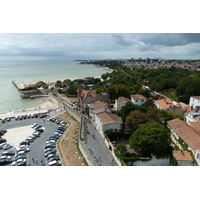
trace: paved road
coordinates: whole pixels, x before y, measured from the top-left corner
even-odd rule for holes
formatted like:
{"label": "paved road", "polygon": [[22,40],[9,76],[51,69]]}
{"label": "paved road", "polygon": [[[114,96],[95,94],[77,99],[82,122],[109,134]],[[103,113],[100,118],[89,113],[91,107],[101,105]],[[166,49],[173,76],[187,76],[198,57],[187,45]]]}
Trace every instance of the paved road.
{"label": "paved road", "polygon": [[[87,146],[90,152],[92,153],[93,157],[94,165],[107,166],[112,166],[111,162],[113,159],[113,157],[110,151],[105,144],[103,140],[97,131],[94,127],[93,123],[87,123],[88,130],[90,131],[90,134],[87,134]],[[92,135],[94,135],[95,139],[94,139]]]}

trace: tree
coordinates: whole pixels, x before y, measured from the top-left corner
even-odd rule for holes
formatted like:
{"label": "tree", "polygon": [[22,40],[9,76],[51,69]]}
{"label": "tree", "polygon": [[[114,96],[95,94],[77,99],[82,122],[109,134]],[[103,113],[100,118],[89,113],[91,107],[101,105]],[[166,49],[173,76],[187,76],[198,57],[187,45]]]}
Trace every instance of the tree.
{"label": "tree", "polygon": [[137,131],[138,126],[141,124],[146,123],[146,114],[142,112],[139,110],[134,110],[136,111],[131,111],[129,115],[127,117],[125,121],[125,132],[128,134],[132,134],[136,129]]}
{"label": "tree", "polygon": [[126,144],[122,143],[121,144],[117,144],[116,149],[117,147],[117,149],[122,156],[127,152],[127,149]]}
{"label": "tree", "polygon": [[157,156],[163,156],[171,153],[170,139],[170,135],[169,130],[159,123],[155,122],[151,122],[153,123],[148,123],[139,125],[138,129],[133,133],[129,139],[129,143],[132,148],[136,151],[140,153],[144,156],[150,156],[153,154]]}

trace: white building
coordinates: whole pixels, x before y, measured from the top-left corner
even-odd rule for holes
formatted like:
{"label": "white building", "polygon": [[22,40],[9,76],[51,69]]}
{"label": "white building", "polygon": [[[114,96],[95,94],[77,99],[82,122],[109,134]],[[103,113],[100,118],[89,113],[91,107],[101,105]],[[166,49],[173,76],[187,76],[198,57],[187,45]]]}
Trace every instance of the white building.
{"label": "white building", "polygon": [[191,96],[190,99],[189,103],[190,107],[192,107],[194,109],[199,106],[200,106],[200,96]]}
{"label": "white building", "polygon": [[115,103],[114,108],[119,111],[120,111],[123,106],[128,102],[130,102],[130,99],[127,98],[122,96],[122,97],[117,98],[119,99],[115,99]]}
{"label": "white building", "polygon": [[146,99],[143,95],[135,94],[136,95],[131,95],[131,100],[133,103],[134,104],[141,106],[146,100]]}
{"label": "white building", "polygon": [[176,144],[179,148],[180,150],[184,150],[180,142],[182,139],[182,145],[184,142],[187,146],[187,149],[192,151],[194,157],[198,164],[199,166],[200,164],[200,136],[199,131],[196,130],[184,121],[177,118],[178,119],[174,119],[167,122],[168,126],[168,127],[171,131],[171,138],[174,144]]}
{"label": "white building", "polygon": [[117,114],[115,114],[105,112],[97,114],[96,113],[95,118],[96,128],[99,132],[102,137],[103,137],[103,132],[106,130],[110,129],[114,129],[121,130],[122,128],[123,123],[120,117],[119,118]]}

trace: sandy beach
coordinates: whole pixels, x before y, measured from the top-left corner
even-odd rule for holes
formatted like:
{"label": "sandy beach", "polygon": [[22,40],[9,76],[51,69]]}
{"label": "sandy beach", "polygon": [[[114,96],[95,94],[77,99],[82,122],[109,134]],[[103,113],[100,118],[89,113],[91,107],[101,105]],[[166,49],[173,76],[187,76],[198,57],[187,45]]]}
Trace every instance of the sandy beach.
{"label": "sandy beach", "polygon": [[26,115],[40,113],[48,112],[49,109],[56,109],[60,107],[57,105],[56,105],[49,100],[49,98],[45,98],[47,99],[42,103],[39,105],[35,107],[22,109],[18,110],[14,110],[5,112],[1,112],[0,115],[0,119],[5,118],[14,117],[22,115]]}

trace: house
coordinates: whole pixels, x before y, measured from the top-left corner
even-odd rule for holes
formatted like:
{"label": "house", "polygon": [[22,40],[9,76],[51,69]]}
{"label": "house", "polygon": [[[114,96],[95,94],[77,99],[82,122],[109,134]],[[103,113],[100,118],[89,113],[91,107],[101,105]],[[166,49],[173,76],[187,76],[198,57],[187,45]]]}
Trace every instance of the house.
{"label": "house", "polygon": [[196,112],[192,111],[190,112],[186,112],[185,115],[185,121],[188,122],[200,122],[200,112]]}
{"label": "house", "polygon": [[189,109],[190,111],[190,107],[188,107],[185,103],[179,102],[178,103],[168,98],[165,98],[161,99],[154,101],[155,106],[159,109],[163,110],[167,110],[167,111],[175,113],[184,115],[184,113],[186,113]]}
{"label": "house", "polygon": [[173,106],[174,106],[174,104],[172,100],[167,98],[163,98],[165,99],[156,100],[154,103],[155,105],[158,109],[169,110],[170,107]]}
{"label": "house", "polygon": [[177,118],[167,122],[168,126],[168,127],[171,131],[171,138],[174,144],[178,146],[180,150],[183,150],[183,145],[188,147],[187,148],[187,149],[192,151],[193,154],[196,161],[197,161],[198,165],[200,165],[200,133],[184,121]]}
{"label": "house", "polygon": [[109,95],[108,93],[96,94],[96,90],[87,90],[84,88],[78,88],[77,91],[77,102],[78,102],[77,104],[80,110],[85,110],[87,104],[91,103],[92,102],[99,101],[103,101],[107,103],[109,103]]}
{"label": "house", "polygon": [[103,132],[106,130],[110,129],[114,129],[121,130],[122,128],[123,123],[121,118],[116,114],[104,112],[100,113],[99,113],[95,115],[95,118],[96,128],[99,132],[102,137],[103,137]]}
{"label": "house", "polygon": [[189,151],[173,150],[172,154],[176,160],[177,161],[177,165],[180,166],[193,166],[194,164],[194,162],[191,155]]}
{"label": "house", "polygon": [[125,97],[122,96],[117,99],[115,99],[115,103],[114,108],[119,111],[120,111],[123,106],[128,102],[131,101],[131,100]]}
{"label": "house", "polygon": [[105,102],[96,101],[88,104],[87,104],[89,108],[89,114],[92,118],[94,121],[94,116],[99,113],[106,112],[111,113],[111,109],[109,108],[109,104]]}
{"label": "house", "polygon": [[131,102],[134,104],[141,106],[146,100],[146,99],[143,95],[137,94],[133,95],[131,95]]}
{"label": "house", "polygon": [[200,96],[191,96],[189,102],[190,107],[194,108],[194,109],[199,106],[200,106]]}

